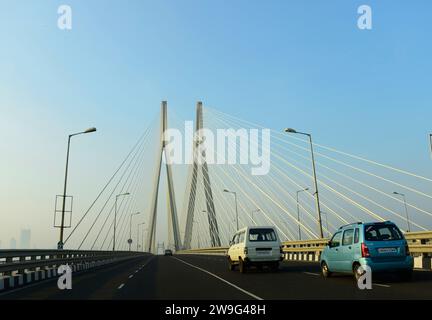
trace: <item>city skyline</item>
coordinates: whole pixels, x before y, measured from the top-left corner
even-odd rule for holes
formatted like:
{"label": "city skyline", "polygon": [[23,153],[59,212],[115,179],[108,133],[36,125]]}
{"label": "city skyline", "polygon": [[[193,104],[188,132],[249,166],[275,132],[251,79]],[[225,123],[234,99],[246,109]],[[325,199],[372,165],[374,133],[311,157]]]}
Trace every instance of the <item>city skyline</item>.
{"label": "city skyline", "polygon": [[31,239],[31,229],[21,229],[19,233],[19,242],[17,239],[18,237],[14,236],[13,237],[9,239],[9,247],[7,248],[2,248],[3,241],[5,240],[4,238],[0,239],[0,249],[33,249],[37,248],[32,244]]}

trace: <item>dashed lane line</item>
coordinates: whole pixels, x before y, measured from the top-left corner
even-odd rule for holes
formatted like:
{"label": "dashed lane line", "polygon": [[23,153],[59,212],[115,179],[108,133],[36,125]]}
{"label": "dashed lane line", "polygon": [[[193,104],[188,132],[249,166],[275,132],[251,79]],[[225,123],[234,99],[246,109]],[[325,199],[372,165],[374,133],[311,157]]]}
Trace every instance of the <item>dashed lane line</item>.
{"label": "dashed lane line", "polygon": [[[145,262],[147,263],[145,263],[137,270],[134,272],[137,273],[139,271],[143,268],[150,263],[150,262],[154,257],[154,256],[150,258]],[[124,283],[122,284],[117,288],[119,289],[123,288],[125,284]],[[134,274],[133,274],[128,277],[130,279],[134,277]]]}
{"label": "dashed lane line", "polygon": [[174,257],[173,258],[189,266],[199,270],[212,276],[227,284],[244,293],[257,300],[264,300],[264,299],[246,290],[241,288],[234,284],[210,272],[206,270],[191,264],[178,258]]}
{"label": "dashed lane line", "polygon": [[389,288],[392,286],[384,284],[373,283],[374,286],[377,286]]}

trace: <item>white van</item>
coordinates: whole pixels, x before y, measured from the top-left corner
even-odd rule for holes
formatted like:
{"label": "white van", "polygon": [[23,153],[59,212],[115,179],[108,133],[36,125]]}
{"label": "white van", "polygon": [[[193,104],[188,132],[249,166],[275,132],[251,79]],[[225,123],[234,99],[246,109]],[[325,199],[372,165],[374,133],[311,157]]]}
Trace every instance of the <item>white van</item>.
{"label": "white van", "polygon": [[268,226],[256,226],[252,227],[245,227],[236,232],[230,244],[227,254],[228,261],[230,270],[233,270],[237,264],[241,273],[245,273],[248,267],[253,266],[260,268],[263,266],[267,266],[276,271],[279,267],[279,262],[283,259],[281,243],[274,227]]}

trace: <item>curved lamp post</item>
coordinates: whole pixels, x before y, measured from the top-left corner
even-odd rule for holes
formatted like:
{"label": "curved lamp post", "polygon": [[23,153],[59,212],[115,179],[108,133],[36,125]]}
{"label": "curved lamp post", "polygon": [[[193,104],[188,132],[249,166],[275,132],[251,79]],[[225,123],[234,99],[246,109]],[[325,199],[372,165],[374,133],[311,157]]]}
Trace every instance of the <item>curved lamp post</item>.
{"label": "curved lamp post", "polygon": [[311,134],[307,133],[299,132],[294,129],[290,128],[286,128],[285,131],[287,133],[299,134],[307,136],[309,138],[311,153],[311,159],[312,163],[313,175],[315,189],[316,211],[317,211],[319,227],[320,235],[321,238],[323,238],[323,230],[322,226],[321,213],[319,200],[318,187],[316,172],[314,154],[313,147],[312,138]]}
{"label": "curved lamp post", "polygon": [[223,192],[229,193],[233,194],[235,198],[236,214],[236,225],[237,229],[235,230],[239,230],[238,212],[237,197],[237,195],[235,191],[231,191],[227,189],[224,189]]}
{"label": "curved lamp post", "polygon": [[402,197],[403,198],[405,210],[406,216],[407,225],[408,229],[407,231],[410,232],[411,228],[410,227],[410,223],[409,218],[407,205],[406,201],[406,197],[405,194],[401,193],[394,191],[396,192],[393,192],[394,195],[398,195]]}
{"label": "curved lamp post", "polygon": [[[132,218],[135,214],[136,215],[140,214],[140,212],[138,212],[130,214],[130,235],[128,241],[129,247],[129,251],[131,251],[132,237],[131,233],[132,229]],[[138,239],[137,241],[137,248],[138,246]]]}
{"label": "curved lamp post", "polygon": [[67,148],[66,167],[65,171],[64,188],[63,196],[62,211],[61,221],[60,232],[60,238],[57,246],[59,250],[62,250],[63,248],[64,225],[65,205],[67,187],[68,169],[69,158],[70,146],[70,142],[72,137],[78,135],[96,132],[96,127],[92,127],[84,131],[72,134],[68,136],[68,144]]}
{"label": "curved lamp post", "polygon": [[116,230],[117,218],[116,220],[117,214],[117,201],[119,197],[124,196],[131,195],[129,194],[131,193],[128,192],[124,193],[116,195],[115,202],[115,208],[114,225],[113,243],[113,251],[115,251],[116,239]]}

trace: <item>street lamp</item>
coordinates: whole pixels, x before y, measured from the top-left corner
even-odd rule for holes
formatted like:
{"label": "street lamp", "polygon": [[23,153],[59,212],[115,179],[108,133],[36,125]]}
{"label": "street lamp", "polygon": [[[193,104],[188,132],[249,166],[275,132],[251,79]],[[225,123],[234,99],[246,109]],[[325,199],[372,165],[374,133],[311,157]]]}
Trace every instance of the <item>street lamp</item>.
{"label": "street lamp", "polygon": [[[145,225],[145,222],[144,222],[137,224],[137,253],[139,250],[139,228],[141,225]],[[143,229],[143,239],[144,237],[144,227]],[[143,246],[142,248],[144,248]]]}
{"label": "street lamp", "polygon": [[406,231],[410,232],[410,225],[408,211],[406,200],[406,198],[405,194],[404,194],[397,192],[393,192],[393,194],[398,195],[402,197],[403,197],[404,204],[406,216],[408,230]]}
{"label": "street lamp", "polygon": [[116,227],[117,207],[117,201],[120,196],[126,196],[131,194],[128,192],[125,193],[116,195],[115,202],[115,210],[114,223],[114,227],[113,244],[113,251],[115,251],[116,237]]}
{"label": "street lamp", "polygon": [[258,208],[259,209],[256,209],[251,212],[252,220],[255,221],[254,217],[254,213],[256,213],[262,211]]}
{"label": "street lamp", "polygon": [[63,197],[62,210],[61,222],[60,231],[60,239],[57,246],[59,250],[63,249],[64,242],[63,244],[64,226],[65,204],[67,187],[68,167],[69,160],[70,142],[72,137],[77,135],[90,133],[96,131],[96,128],[92,127],[84,131],[72,134],[68,136],[68,145],[67,149],[66,166],[65,172],[64,187]]}
{"label": "street lamp", "polygon": [[237,197],[237,196],[236,192],[228,190],[229,189],[224,189],[223,192],[234,194],[235,199],[236,211],[236,225],[238,231],[239,229],[238,212]]}
{"label": "street lamp", "polygon": [[310,190],[308,189],[310,188],[306,188],[296,191],[296,200],[297,208],[298,224],[299,240],[301,240],[301,234],[300,217],[299,199],[299,193]]}
{"label": "street lamp", "polygon": [[[130,214],[130,235],[128,241],[129,247],[129,251],[131,251],[132,237],[131,233],[132,225],[132,218],[135,214],[136,215],[140,214],[140,212],[138,212]],[[137,241],[137,248],[138,246],[138,239]]]}
{"label": "street lamp", "polygon": [[313,173],[314,182],[315,190],[316,210],[318,215],[318,219],[320,234],[321,238],[323,238],[323,231],[321,217],[320,202],[319,204],[318,186],[316,172],[314,155],[313,148],[312,138],[311,134],[307,133],[299,132],[291,128],[286,128],[285,131],[287,133],[299,134],[307,136],[309,138],[311,153],[311,157]]}

